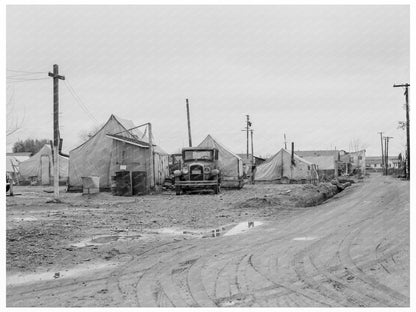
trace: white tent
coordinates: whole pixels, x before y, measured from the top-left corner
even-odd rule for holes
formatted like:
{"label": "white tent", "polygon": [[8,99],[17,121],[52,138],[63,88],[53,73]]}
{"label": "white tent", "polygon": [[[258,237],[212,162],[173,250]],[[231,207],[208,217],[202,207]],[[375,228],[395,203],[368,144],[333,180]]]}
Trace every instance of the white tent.
{"label": "white tent", "polygon": [[[19,170],[21,177],[25,180],[30,180],[37,179],[37,181],[43,185],[48,185],[53,182],[54,166],[52,151],[50,145],[46,144],[40,149],[40,151],[27,160],[20,163],[19,166]],[[63,156],[59,154],[59,178],[62,182],[67,180],[68,176],[68,157]]]}
{"label": "white tent", "polygon": [[217,148],[219,152],[219,157],[218,162],[221,172],[221,176],[222,186],[239,187],[243,187],[243,162],[241,158],[232,152],[219,142],[210,135],[208,135],[197,147]]}
{"label": "white tent", "polygon": [[319,179],[315,165],[301,158],[295,154],[293,156],[293,160],[290,152],[282,148],[279,152],[265,162],[258,166],[255,173],[255,181],[258,182],[308,182],[315,182]]}

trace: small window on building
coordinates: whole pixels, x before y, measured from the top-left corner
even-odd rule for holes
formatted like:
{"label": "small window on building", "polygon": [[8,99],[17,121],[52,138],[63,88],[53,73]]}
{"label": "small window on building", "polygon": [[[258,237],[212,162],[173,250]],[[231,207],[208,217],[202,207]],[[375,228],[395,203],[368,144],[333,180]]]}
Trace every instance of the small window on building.
{"label": "small window on building", "polygon": [[310,170],[310,165],[308,165],[308,170]]}
{"label": "small window on building", "polygon": [[362,160],[362,156],[358,156],[358,160]]}

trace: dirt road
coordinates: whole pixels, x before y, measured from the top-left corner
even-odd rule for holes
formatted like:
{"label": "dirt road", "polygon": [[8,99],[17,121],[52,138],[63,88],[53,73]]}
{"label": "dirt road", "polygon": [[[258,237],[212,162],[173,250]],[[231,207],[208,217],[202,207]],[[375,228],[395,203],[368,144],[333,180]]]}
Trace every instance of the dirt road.
{"label": "dirt road", "polygon": [[7,306],[160,306],[269,306],[302,307],[325,306],[365,307],[392,306],[409,306],[409,226],[409,183],[391,177],[373,176],[356,186],[346,189],[341,196],[337,196],[320,206],[293,210],[293,213],[284,213],[268,222],[258,223],[254,219],[254,227],[239,233],[237,228],[228,235],[212,238],[193,238],[184,240],[160,242],[147,250],[137,249],[134,244],[122,250],[117,263],[87,263],[63,277],[33,282],[17,283],[7,280]]}

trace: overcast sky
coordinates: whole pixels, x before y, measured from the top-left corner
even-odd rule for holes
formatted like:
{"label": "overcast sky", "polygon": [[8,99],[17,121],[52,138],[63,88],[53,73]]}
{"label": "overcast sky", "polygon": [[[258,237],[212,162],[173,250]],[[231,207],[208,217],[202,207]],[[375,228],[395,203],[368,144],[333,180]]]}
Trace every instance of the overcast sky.
{"label": "overcast sky", "polygon": [[[380,155],[380,130],[395,138],[390,141],[389,154],[395,155],[405,150],[405,132],[397,129],[398,121],[405,119],[403,90],[392,87],[394,83],[409,82],[409,6],[8,6],[6,28],[7,106],[13,113],[6,122],[22,121],[21,129],[6,140],[8,152],[17,139],[36,138],[52,138],[52,79],[46,75],[56,63],[67,81],[60,81],[60,113],[61,136],[64,140],[65,153],[81,144],[80,133],[106,121],[112,113],[138,124],[152,122],[156,142],[170,153],[188,144],[185,98],[190,100],[193,145],[198,144],[208,133],[238,154],[246,151],[245,115],[250,114],[253,125],[255,154],[268,155],[276,153],[284,144],[283,133],[300,150],[339,149],[349,150],[351,140],[358,140],[367,148],[367,155]],[[84,110],[68,89],[71,85],[90,113]]]}

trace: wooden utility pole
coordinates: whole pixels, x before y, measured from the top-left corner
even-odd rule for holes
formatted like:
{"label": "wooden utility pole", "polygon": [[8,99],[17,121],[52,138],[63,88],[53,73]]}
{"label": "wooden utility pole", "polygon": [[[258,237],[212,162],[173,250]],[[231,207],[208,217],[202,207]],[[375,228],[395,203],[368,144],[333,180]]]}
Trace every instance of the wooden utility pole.
{"label": "wooden utility pole", "polygon": [[254,154],[253,139],[253,131],[255,130],[251,129],[250,131],[251,135],[251,157],[252,155],[251,159],[252,167],[254,166]]}
{"label": "wooden utility pole", "polygon": [[247,161],[249,160],[249,131],[251,124],[249,120],[249,115],[246,115],[247,120],[246,121],[246,127],[247,143],[247,149],[246,153]]}
{"label": "wooden utility pole", "polygon": [[64,76],[59,75],[59,68],[57,64],[53,64],[53,73],[49,72],[49,76],[53,78],[53,126],[54,138],[53,142],[54,160],[54,196],[55,200],[59,200],[59,145],[60,141],[59,124],[59,80],[65,80]]}
{"label": "wooden utility pole", "polygon": [[394,84],[393,87],[405,87],[405,91],[406,109],[406,125],[407,145],[407,151],[406,155],[407,163],[407,169],[406,171],[407,175],[406,179],[410,181],[410,131],[409,126],[410,122],[409,117],[409,99],[408,95],[410,84],[407,83],[398,85]]}
{"label": "wooden utility pole", "polygon": [[190,118],[189,103],[187,98],[186,100],[187,117],[188,129],[189,145],[189,147],[193,147],[192,146],[191,131]]}
{"label": "wooden utility pole", "polygon": [[384,159],[383,144],[383,138],[382,136],[383,132],[377,132],[380,134],[381,144],[381,158],[382,164],[381,162],[382,170],[384,173]]}
{"label": "wooden utility pole", "polygon": [[388,148],[389,140],[393,138],[394,137],[390,137],[386,136],[388,137],[384,137],[385,141],[385,165],[386,169],[385,170],[385,174],[388,175]]}
{"label": "wooden utility pole", "polygon": [[150,189],[152,189],[153,190],[155,186],[155,178],[154,159],[154,152],[152,136],[152,127],[151,123],[148,123],[149,140],[150,152]]}
{"label": "wooden utility pole", "polygon": [[253,131],[255,130],[251,129],[250,131],[251,135],[251,180],[253,184],[254,182],[254,169],[255,165],[254,158],[254,154],[253,137]]}
{"label": "wooden utility pole", "polygon": [[286,134],[284,134],[284,139],[285,149],[287,149],[287,143],[286,138]]}

